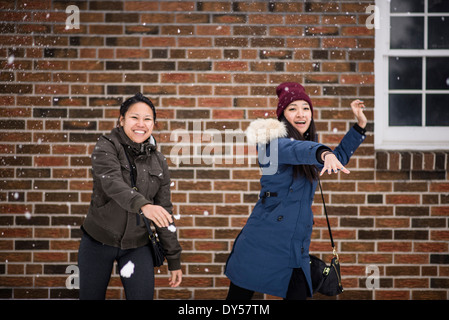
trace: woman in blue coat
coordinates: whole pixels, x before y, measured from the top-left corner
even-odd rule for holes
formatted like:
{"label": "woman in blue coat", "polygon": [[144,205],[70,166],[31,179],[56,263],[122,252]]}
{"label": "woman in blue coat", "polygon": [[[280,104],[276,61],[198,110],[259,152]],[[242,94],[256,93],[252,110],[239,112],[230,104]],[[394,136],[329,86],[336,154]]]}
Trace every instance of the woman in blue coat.
{"label": "woman in blue coat", "polygon": [[312,285],[310,273],[309,252],[313,221],[313,214],[311,208],[319,175],[342,172],[349,173],[345,166],[352,155],[365,138],[365,128],[367,120],[362,110],[364,106],[362,101],[356,100],[350,104],[357,121],[333,151],[328,147],[316,142],[316,132],[313,116],[312,102],[301,85],[292,81],[278,85],[276,91],[278,99],[277,115],[278,119],[260,119],[251,123],[247,131],[248,143],[258,144],[258,161],[262,172],[260,198],[256,204],[246,224],[236,239],[225,269],[225,274],[231,281],[227,300],[251,299],[254,292],[260,292],[292,300],[303,299],[312,295]]}

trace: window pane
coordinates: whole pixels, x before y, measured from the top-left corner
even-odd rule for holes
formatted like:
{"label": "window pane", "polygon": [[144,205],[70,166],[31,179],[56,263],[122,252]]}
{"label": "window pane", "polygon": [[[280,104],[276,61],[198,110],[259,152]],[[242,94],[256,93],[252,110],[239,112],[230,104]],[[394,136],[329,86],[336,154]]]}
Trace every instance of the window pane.
{"label": "window pane", "polygon": [[449,1],[445,0],[428,0],[428,11],[431,12],[449,12]]}
{"label": "window pane", "polygon": [[449,94],[427,94],[426,99],[426,126],[449,126]]}
{"label": "window pane", "polygon": [[449,17],[428,17],[428,49],[449,49]]}
{"label": "window pane", "polygon": [[391,49],[423,49],[424,39],[424,17],[391,17],[390,41],[390,45]]}
{"label": "window pane", "polygon": [[422,89],[422,58],[409,58],[389,57],[389,89]]}
{"label": "window pane", "polygon": [[428,57],[426,64],[426,89],[438,89],[449,90],[449,57]]}
{"label": "window pane", "polygon": [[389,94],[389,126],[421,126],[422,122],[422,105],[421,94]]}
{"label": "window pane", "polygon": [[404,12],[424,12],[424,0],[391,0],[390,11],[391,12],[395,13]]}

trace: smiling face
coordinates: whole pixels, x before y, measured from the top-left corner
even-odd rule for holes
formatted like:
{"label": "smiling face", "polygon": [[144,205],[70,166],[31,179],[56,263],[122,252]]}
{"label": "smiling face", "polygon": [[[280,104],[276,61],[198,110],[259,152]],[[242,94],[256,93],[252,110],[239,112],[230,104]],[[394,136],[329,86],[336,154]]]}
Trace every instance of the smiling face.
{"label": "smiling face", "polygon": [[292,102],[285,108],[284,112],[284,116],[289,123],[295,128],[304,136],[304,133],[308,130],[311,123],[312,117],[312,112],[310,107],[308,103],[304,100],[297,100]]}
{"label": "smiling face", "polygon": [[129,108],[125,115],[120,117],[120,125],[123,126],[124,131],[129,138],[133,141],[137,143],[141,143],[147,140],[151,135],[153,130],[154,124],[154,117],[152,109],[145,103],[141,102],[137,102],[129,107]]}

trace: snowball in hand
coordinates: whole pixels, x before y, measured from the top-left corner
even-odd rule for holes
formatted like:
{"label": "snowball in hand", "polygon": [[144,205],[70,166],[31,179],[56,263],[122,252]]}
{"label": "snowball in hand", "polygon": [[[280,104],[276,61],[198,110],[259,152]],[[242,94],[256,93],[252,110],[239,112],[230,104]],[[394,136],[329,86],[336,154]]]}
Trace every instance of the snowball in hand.
{"label": "snowball in hand", "polygon": [[171,224],[168,226],[168,230],[172,232],[175,232],[176,230],[176,229],[175,225]]}

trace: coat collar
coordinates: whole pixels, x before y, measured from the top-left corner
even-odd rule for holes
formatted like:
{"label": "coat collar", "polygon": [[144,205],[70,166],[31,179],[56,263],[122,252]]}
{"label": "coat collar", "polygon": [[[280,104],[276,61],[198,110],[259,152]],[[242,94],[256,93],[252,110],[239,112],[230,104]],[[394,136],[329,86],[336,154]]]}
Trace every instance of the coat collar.
{"label": "coat collar", "polygon": [[153,136],[151,135],[149,139],[148,139],[142,143],[137,143],[133,141],[128,137],[124,131],[122,126],[113,129],[111,132],[117,136],[121,144],[130,148],[135,155],[137,155],[145,153],[149,154],[151,151],[155,151],[157,147],[156,142]]}
{"label": "coat collar", "polygon": [[259,119],[250,123],[250,124],[246,131],[247,139],[249,144],[267,144],[273,140],[287,136],[287,131],[284,123],[276,119]]}

